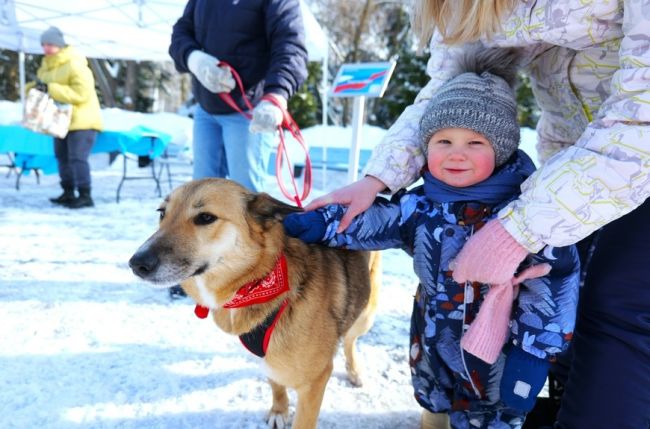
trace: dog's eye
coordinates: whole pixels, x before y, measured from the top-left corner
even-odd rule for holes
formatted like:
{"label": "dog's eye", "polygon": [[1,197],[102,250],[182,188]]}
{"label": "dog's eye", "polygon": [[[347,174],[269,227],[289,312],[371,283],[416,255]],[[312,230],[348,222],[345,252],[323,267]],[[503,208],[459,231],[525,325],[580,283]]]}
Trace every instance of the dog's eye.
{"label": "dog's eye", "polygon": [[165,215],[165,210],[164,208],[160,208],[156,210],[159,212],[159,220],[162,221]]}
{"label": "dog's eye", "polygon": [[209,213],[203,212],[204,213],[199,213],[194,219],[194,223],[197,225],[207,225],[212,223],[216,221],[217,217]]}

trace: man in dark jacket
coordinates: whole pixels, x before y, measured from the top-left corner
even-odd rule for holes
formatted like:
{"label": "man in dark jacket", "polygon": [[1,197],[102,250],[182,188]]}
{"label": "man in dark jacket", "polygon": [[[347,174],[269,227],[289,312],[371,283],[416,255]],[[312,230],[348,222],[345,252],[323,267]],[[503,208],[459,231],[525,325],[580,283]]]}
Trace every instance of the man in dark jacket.
{"label": "man in dark jacket", "polygon": [[[189,0],[181,17],[174,26],[169,52],[179,72],[191,72],[193,94],[198,103],[194,116],[193,145],[193,179],[208,177],[227,177],[254,191],[263,191],[269,160],[275,139],[275,132],[282,119],[282,111],[272,103],[260,100],[263,95],[271,96],[285,108],[289,99],[307,76],[307,52],[305,47],[303,21],[298,0]],[[246,96],[255,107],[250,121],[227,105],[217,94],[229,93],[241,110],[248,110],[229,68],[218,65],[222,61],[233,67],[241,78]],[[185,295],[179,285],[170,288],[170,297],[177,298]]]}
{"label": "man in dark jacket", "polygon": [[[193,94],[198,103],[194,119],[194,178],[213,177],[228,177],[255,191],[262,191],[277,127],[282,121],[282,111],[272,103],[260,100],[263,95],[271,96],[284,106],[306,77],[307,52],[304,43],[304,30],[299,0],[189,0],[183,14],[174,26],[169,51],[179,71],[192,73]],[[233,67],[241,77],[246,95],[255,107],[250,122],[226,104],[216,93],[229,92],[241,110],[248,110],[229,68],[218,65],[222,61]]]}

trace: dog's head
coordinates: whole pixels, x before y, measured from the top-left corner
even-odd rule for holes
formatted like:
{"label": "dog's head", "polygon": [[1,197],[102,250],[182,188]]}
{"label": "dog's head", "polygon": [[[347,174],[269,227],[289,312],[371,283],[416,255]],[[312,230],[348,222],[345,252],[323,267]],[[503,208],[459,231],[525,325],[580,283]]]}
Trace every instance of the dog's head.
{"label": "dog's head", "polygon": [[222,179],[205,179],[190,182],[174,190],[159,207],[160,217],[159,229],[139,248],[129,261],[129,265],[137,276],[154,284],[166,287],[206,273],[216,276],[224,283],[244,277],[254,278],[260,270],[269,270],[283,246],[284,238],[282,220],[286,214],[301,210],[278,201],[263,193],[253,193],[233,181]]}

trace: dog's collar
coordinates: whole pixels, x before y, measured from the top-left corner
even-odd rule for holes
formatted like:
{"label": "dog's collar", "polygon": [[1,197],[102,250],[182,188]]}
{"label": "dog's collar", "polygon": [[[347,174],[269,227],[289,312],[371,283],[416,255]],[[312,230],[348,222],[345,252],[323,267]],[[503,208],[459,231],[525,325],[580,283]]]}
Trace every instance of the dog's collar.
{"label": "dog's collar", "polygon": [[[288,291],[289,290],[288,273],[286,258],[283,253],[281,254],[272,270],[264,278],[247,283],[239,289],[233,298],[222,306],[224,308],[238,308],[267,302]],[[203,319],[207,317],[209,313],[209,308],[196,304],[195,311],[196,316]]]}

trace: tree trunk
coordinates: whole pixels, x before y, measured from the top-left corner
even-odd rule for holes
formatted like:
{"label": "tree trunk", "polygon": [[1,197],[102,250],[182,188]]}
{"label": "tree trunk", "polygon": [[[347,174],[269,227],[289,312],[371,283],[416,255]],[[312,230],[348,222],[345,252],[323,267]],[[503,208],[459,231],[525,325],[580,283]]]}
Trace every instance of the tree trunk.
{"label": "tree trunk", "polygon": [[373,0],[366,0],[363,7],[361,14],[359,18],[359,24],[356,29],[353,40],[353,44],[351,54],[351,62],[357,62],[359,57],[359,49],[361,41],[361,37],[367,25],[367,22],[369,18],[371,9],[373,5]]}
{"label": "tree trunk", "polygon": [[[373,0],[365,0],[359,19],[358,27],[356,27],[352,43],[352,48],[348,56],[350,62],[354,63],[359,62],[360,52],[361,37],[367,24],[373,4]],[[342,114],[343,124],[345,126],[349,123],[350,113],[350,98],[343,99],[343,110]]]}
{"label": "tree trunk", "polygon": [[138,67],[135,61],[130,60],[126,62],[126,71],[125,90],[125,94],[124,107],[129,110],[135,110],[135,103],[137,96],[137,77]]}
{"label": "tree trunk", "polygon": [[115,99],[113,93],[112,77],[108,75],[105,69],[102,65],[98,59],[89,59],[89,63],[94,74],[101,94],[104,106],[109,107],[116,107]]}

